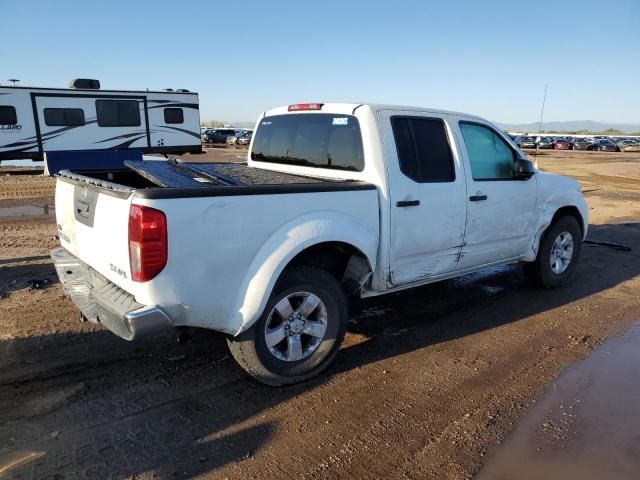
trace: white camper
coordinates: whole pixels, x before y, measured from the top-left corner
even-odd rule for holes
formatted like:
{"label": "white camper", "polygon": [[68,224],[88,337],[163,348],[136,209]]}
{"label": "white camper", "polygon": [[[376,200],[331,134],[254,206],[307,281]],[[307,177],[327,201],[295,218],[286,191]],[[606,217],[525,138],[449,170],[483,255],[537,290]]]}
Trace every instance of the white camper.
{"label": "white camper", "polygon": [[10,86],[0,86],[0,160],[17,159],[42,160],[45,152],[84,150],[137,150],[143,153],[201,153],[199,104],[197,94],[186,90],[166,91],[129,91],[99,90],[99,81],[79,79],[71,82],[70,88],[62,89]]}

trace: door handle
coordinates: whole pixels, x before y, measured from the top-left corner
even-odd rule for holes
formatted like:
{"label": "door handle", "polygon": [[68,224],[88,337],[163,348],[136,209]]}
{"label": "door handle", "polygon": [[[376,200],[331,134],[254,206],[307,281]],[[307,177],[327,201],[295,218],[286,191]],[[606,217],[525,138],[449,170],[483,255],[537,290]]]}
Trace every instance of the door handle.
{"label": "door handle", "polygon": [[420,202],[419,200],[403,200],[405,201],[400,201],[396,202],[396,206],[399,207],[406,207],[417,206],[421,203]]}
{"label": "door handle", "polygon": [[469,199],[471,201],[484,201],[488,199],[487,195],[472,195],[474,196],[470,196]]}

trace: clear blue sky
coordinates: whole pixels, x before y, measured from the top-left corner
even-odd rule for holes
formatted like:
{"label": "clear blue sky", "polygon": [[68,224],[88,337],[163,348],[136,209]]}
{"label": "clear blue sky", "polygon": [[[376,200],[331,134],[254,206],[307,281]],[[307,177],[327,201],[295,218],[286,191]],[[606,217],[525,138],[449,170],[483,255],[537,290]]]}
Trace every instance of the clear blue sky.
{"label": "clear blue sky", "polygon": [[592,119],[620,123],[640,123],[640,0],[569,0],[514,2],[484,0],[428,1],[351,1],[347,0],[206,2],[202,1],[47,1],[24,0],[1,2],[0,13],[3,43],[0,55],[0,83],[11,77],[21,79],[23,85],[65,87],[71,78],[98,78],[107,89],[186,88],[200,93],[202,120],[253,121],[260,111],[279,105],[307,101],[366,101],[437,107],[477,114],[499,122],[529,122],[538,120],[545,82],[550,84],[544,120]]}

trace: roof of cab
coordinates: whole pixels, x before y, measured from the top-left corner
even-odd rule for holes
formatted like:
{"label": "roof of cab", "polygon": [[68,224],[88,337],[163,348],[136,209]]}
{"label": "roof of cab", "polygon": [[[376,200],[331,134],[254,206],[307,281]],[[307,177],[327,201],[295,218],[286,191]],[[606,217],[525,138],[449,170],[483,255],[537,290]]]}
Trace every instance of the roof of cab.
{"label": "roof of cab", "polygon": [[365,106],[370,108],[374,112],[389,110],[394,111],[403,111],[451,115],[486,121],[486,120],[478,116],[470,114],[426,107],[386,104],[343,102],[330,102],[326,103],[316,102],[323,107],[319,110],[305,110],[289,111],[289,105],[277,107],[264,112],[264,116],[278,115],[282,114],[313,113],[328,113],[353,114],[357,108]]}

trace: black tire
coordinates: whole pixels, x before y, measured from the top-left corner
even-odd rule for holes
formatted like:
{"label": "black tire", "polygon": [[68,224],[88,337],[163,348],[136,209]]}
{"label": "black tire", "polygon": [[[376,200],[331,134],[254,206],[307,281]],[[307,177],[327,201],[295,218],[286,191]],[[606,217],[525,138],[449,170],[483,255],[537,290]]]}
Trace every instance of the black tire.
{"label": "black tire", "polygon": [[[547,230],[542,237],[538,251],[538,255],[535,261],[524,265],[524,273],[532,284],[539,287],[548,288],[555,288],[563,286],[568,282],[576,267],[582,246],[582,231],[575,217],[569,216],[565,216],[557,219]],[[551,256],[555,241],[564,232],[571,234],[573,245],[573,250],[568,264],[562,272],[558,273],[554,272],[551,265]]]}
{"label": "black tire", "polygon": [[[549,289],[563,286],[569,281],[576,267],[582,244],[582,234],[580,226],[577,220],[572,216],[564,216],[557,219],[547,230],[544,234],[540,243],[537,257],[535,261],[524,265],[524,272],[533,285]],[[573,243],[573,248],[568,265],[564,268],[566,269],[560,273],[554,272],[551,265],[551,257],[554,243],[563,232],[567,232],[571,235]]]}
{"label": "black tire", "polygon": [[[235,359],[249,374],[262,383],[273,386],[279,386],[301,382],[316,376],[329,365],[337,353],[345,335],[348,317],[346,296],[339,283],[332,275],[320,268],[309,266],[300,266],[285,270],[276,284],[264,311],[259,320],[248,330],[236,337],[227,339],[231,353]],[[297,294],[299,292],[308,292],[320,299],[326,314],[326,329],[322,338],[318,339],[319,343],[311,353],[299,360],[284,360],[275,356],[267,345],[266,334],[267,321],[271,321],[276,304],[289,296]]]}

